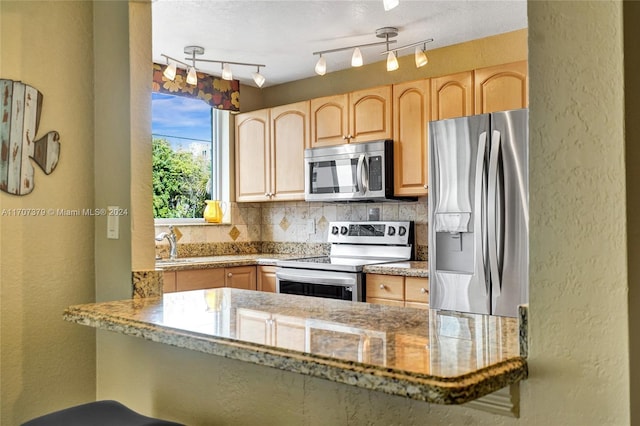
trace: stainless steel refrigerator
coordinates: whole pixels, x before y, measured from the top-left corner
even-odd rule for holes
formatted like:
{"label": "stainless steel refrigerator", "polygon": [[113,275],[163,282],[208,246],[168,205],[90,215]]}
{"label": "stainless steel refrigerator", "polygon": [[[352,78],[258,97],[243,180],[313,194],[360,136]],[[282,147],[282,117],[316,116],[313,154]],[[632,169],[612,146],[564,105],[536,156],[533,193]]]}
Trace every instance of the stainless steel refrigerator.
{"label": "stainless steel refrigerator", "polygon": [[528,301],[528,110],[522,109],[429,122],[429,202],[428,245],[430,280],[430,308],[437,309],[517,317],[518,305]]}

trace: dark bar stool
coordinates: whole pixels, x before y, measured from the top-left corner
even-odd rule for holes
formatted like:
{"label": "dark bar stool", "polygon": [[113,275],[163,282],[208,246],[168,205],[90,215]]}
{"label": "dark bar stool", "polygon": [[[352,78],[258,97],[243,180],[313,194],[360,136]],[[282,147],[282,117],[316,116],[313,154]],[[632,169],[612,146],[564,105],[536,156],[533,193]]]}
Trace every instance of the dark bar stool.
{"label": "dark bar stool", "polygon": [[130,409],[117,401],[106,400],[104,401],[98,401],[72,407],[44,415],[26,422],[21,426],[184,426],[182,424],[144,416]]}

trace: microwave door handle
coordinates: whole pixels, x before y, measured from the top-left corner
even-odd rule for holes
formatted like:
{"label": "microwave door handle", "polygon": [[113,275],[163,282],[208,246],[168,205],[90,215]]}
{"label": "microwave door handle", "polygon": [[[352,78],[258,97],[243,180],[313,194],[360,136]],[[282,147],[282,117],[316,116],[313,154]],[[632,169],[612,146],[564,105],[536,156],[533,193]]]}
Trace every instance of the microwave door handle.
{"label": "microwave door handle", "polygon": [[[360,195],[364,195],[366,191],[365,185],[368,186],[368,167],[366,167],[365,154],[360,154],[357,165],[356,172],[356,178],[359,191]],[[367,176],[363,176],[363,172],[365,172],[366,170]]]}

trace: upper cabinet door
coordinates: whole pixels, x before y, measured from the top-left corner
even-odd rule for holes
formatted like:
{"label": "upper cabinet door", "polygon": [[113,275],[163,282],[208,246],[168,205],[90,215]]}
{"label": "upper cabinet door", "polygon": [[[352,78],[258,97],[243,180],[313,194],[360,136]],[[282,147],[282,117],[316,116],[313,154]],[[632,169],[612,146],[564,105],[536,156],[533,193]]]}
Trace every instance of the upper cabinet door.
{"label": "upper cabinet door", "polygon": [[437,120],[474,115],[473,72],[469,71],[456,74],[435,78],[432,79],[432,119]]}
{"label": "upper cabinet door", "polygon": [[346,142],[345,138],[348,134],[349,119],[348,96],[347,94],[338,95],[312,99],[310,104],[311,112],[311,146],[315,147],[342,144]]}
{"label": "upper cabinet door", "polygon": [[306,101],[298,103],[271,108],[271,173],[272,179],[271,186],[273,190],[272,201],[293,200],[304,200],[304,150],[310,147],[310,122],[309,118],[310,102]]}
{"label": "upper cabinet door", "polygon": [[392,86],[388,85],[363,90],[351,92],[349,102],[350,106],[349,115],[349,128],[348,143],[361,142],[386,139],[391,139],[393,135],[392,128]]}
{"label": "upper cabinet door", "polygon": [[247,113],[238,114],[236,118],[235,151],[236,159],[236,201],[266,201],[271,190],[269,184],[270,159],[269,128],[269,109],[264,109]]}
{"label": "upper cabinet door", "polygon": [[513,63],[489,67],[475,70],[475,110],[477,114],[524,108],[528,107],[528,89],[527,60]]}
{"label": "upper cabinet door", "polygon": [[430,118],[430,79],[416,81],[393,85],[393,112],[394,122],[393,126],[394,154],[394,195],[399,196],[421,196],[427,194],[428,173],[427,164],[428,142],[428,122]]}

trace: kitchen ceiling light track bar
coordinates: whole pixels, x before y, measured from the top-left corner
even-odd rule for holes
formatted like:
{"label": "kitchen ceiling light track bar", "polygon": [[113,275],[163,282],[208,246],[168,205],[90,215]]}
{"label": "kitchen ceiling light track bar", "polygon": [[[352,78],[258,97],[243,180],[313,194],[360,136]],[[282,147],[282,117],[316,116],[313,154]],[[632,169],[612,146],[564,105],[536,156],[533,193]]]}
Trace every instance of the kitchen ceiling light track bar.
{"label": "kitchen ceiling light track bar", "polygon": [[[383,45],[387,44],[386,40],[381,42],[377,42],[366,44],[355,45],[346,47],[332,49],[314,52],[313,51],[313,55],[320,55],[328,53],[331,53],[359,48],[375,46]],[[394,40],[387,42],[391,44],[397,42]]]}
{"label": "kitchen ceiling light track bar", "polygon": [[230,65],[256,67],[257,71],[252,73],[252,75],[254,81],[258,87],[262,87],[266,79],[260,72],[260,67],[266,67],[266,64],[258,64],[232,61],[216,60],[198,58],[195,56],[204,54],[204,48],[199,46],[185,46],[184,53],[191,56],[184,59],[190,61],[192,65],[161,53],[162,57],[166,58],[167,66],[163,74],[166,78],[173,81],[175,79],[177,63],[181,65],[188,71],[186,83],[193,85],[197,85],[196,62],[220,63],[222,67],[222,78],[226,80],[232,80],[233,78]]}
{"label": "kitchen ceiling light track bar", "polygon": [[388,54],[388,53],[393,51],[397,52],[397,51],[418,46],[423,45],[423,46],[434,41],[433,37],[425,40],[413,43],[392,49],[381,52],[380,55]]}
{"label": "kitchen ceiling light track bar", "polygon": [[358,67],[363,65],[363,60],[360,48],[383,45],[385,45],[387,49],[380,54],[387,54],[387,62],[386,67],[388,71],[397,70],[399,66],[396,55],[397,51],[406,49],[412,47],[416,47],[415,54],[415,62],[417,68],[424,66],[429,62],[425,52],[427,43],[433,42],[433,38],[428,39],[413,43],[393,49],[389,47],[397,41],[389,39],[398,36],[398,29],[394,27],[384,27],[376,30],[376,37],[385,39],[385,41],[365,44],[356,45],[313,52],[313,55],[320,55],[315,67],[315,72],[319,75],[324,75],[326,72],[326,61],[323,55],[352,49],[354,50],[351,63],[352,67]]}

